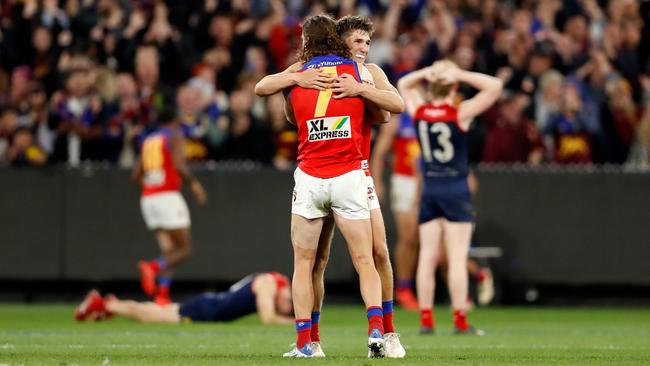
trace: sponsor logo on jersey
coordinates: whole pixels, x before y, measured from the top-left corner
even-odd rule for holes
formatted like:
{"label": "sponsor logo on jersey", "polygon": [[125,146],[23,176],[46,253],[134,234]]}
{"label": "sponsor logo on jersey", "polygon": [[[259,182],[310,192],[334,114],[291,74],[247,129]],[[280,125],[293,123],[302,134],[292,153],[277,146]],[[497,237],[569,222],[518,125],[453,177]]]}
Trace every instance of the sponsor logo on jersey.
{"label": "sponsor logo on jersey", "polygon": [[349,116],[338,116],[336,117],[328,117],[313,119],[307,121],[308,133],[308,141],[312,142],[329,140],[351,138],[351,125]]}
{"label": "sponsor logo on jersey", "polygon": [[446,115],[446,111],[442,109],[438,109],[429,108],[425,109],[424,109],[423,113],[427,116],[433,118],[438,118]]}
{"label": "sponsor logo on jersey", "polygon": [[348,60],[337,60],[333,61],[322,61],[312,64],[307,65],[304,69],[319,68],[329,66],[336,66],[341,65],[349,62],[345,62]]}

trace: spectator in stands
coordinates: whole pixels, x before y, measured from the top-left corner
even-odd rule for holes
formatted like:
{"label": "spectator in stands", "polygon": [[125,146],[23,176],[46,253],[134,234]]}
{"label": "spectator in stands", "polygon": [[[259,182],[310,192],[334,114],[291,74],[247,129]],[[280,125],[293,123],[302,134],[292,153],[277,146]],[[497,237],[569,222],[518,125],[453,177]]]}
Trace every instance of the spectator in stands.
{"label": "spectator in stands", "polygon": [[17,126],[18,118],[17,112],[14,108],[10,107],[6,107],[0,110],[0,162],[6,162],[9,160],[7,156],[8,151],[11,143],[11,138]]}
{"label": "spectator in stands", "polygon": [[274,151],[272,143],[272,133],[267,123],[256,118],[251,112],[251,108],[253,104],[254,92],[248,89],[243,88],[232,91],[230,98],[230,110],[227,112],[228,134],[227,140],[221,150],[221,157],[226,160],[251,161],[267,165],[271,164],[273,157]]}
{"label": "spectator in stands", "polygon": [[275,153],[273,160],[274,167],[280,170],[289,170],[293,169],[296,162],[297,156],[298,136],[296,127],[290,124],[286,118],[284,108],[284,99],[280,93],[276,93],[266,98],[267,119],[269,120],[273,134]]}
{"label": "spectator in stands", "polygon": [[173,97],[174,93],[168,86],[160,82],[160,77],[159,54],[156,47],[149,45],[143,45],[137,48],[135,55],[135,75],[138,88],[139,97],[145,125],[150,128],[156,113],[160,111],[164,105],[171,105],[174,99]]}
{"label": "spectator in stands", "polygon": [[549,120],[550,115],[558,113],[563,96],[562,91],[562,86],[564,78],[562,74],[556,70],[550,70],[541,75],[536,92],[535,92],[533,101],[534,105],[534,114],[536,127],[540,130],[544,130]]}
{"label": "spectator in stands", "polygon": [[119,162],[120,166],[127,167],[131,167],[134,163],[138,148],[139,137],[144,134],[146,128],[149,121],[149,111],[146,106],[143,106],[139,97],[136,83],[132,75],[127,73],[121,73],[115,78],[116,100],[106,108],[107,120],[107,124],[105,132],[106,148],[106,153],[108,160],[115,163]]}
{"label": "spectator in stands", "polygon": [[53,111],[52,127],[56,132],[56,138],[52,159],[57,162],[67,162],[73,166],[77,166],[82,160],[103,160],[103,154],[100,143],[102,135],[101,114],[103,103],[93,88],[95,81],[95,69],[81,68],[71,70],[66,80],[64,89],[55,93],[51,100],[51,107]]}
{"label": "spectator in stands", "polygon": [[54,134],[49,126],[50,112],[48,105],[47,96],[44,88],[41,83],[35,81],[30,84],[27,99],[28,110],[20,115],[18,119],[18,125],[29,128],[34,135],[35,143],[49,156],[53,152]]}
{"label": "spectator in stands", "polygon": [[27,104],[27,95],[29,91],[29,85],[32,80],[32,72],[30,67],[26,65],[22,65],[15,68],[14,69],[11,75],[11,89],[9,95],[9,104],[16,108],[22,112],[27,111],[29,108]]}
{"label": "spectator in stands", "polygon": [[544,154],[544,147],[540,134],[535,125],[524,116],[523,111],[530,102],[529,97],[523,94],[512,94],[504,98],[498,107],[488,130],[484,150],[484,161],[490,163],[529,163],[533,165],[539,165],[542,161]]}
{"label": "spectator in stands", "polygon": [[[294,60],[300,41],[300,23],[306,14],[329,12],[339,16],[349,13],[367,13],[373,20],[376,31],[368,61],[379,63],[393,80],[405,73],[443,58],[450,58],[465,68],[501,77],[509,91],[523,92],[533,98],[526,115],[544,132],[551,115],[560,115],[558,85],[566,78],[578,78],[582,123],[592,136],[590,160],[599,163],[620,163],[626,160],[631,136],[639,135],[638,128],[631,128],[621,137],[620,123],[619,102],[608,99],[606,85],[612,77],[621,78],[630,87],[633,105],[640,117],[643,113],[643,87],[639,76],[650,59],[650,53],[644,45],[650,28],[650,3],[637,0],[561,0],[501,2],[495,0],[449,1],[391,1],[325,2],[273,1],[269,2],[204,0],[193,2],[98,0],[63,0],[19,1],[2,1],[0,9],[0,107],[10,105],[18,109],[20,125],[34,112],[27,101],[29,86],[34,79],[42,84],[50,105],[58,105],[59,89],[66,84],[72,69],[94,69],[93,61],[114,73],[132,73],[137,81],[139,112],[127,118],[107,95],[101,95],[108,109],[97,120],[98,126],[107,118],[102,138],[84,140],[85,152],[94,152],[92,158],[128,164],[128,155],[122,155],[123,139],[134,140],[116,119],[128,118],[145,131],[162,105],[173,105],[179,88],[186,83],[202,90],[201,113],[216,122],[209,138],[208,158],[220,160],[231,158],[222,152],[232,116],[227,103],[234,91],[243,90],[260,75],[282,69]],[[56,108],[49,118],[59,137],[51,163],[68,161],[68,144],[60,138],[69,134],[61,129]],[[470,133],[475,159],[479,160],[486,134],[481,131],[485,124],[476,124]],[[253,100],[253,117],[266,125],[272,124],[266,116],[272,115],[263,101]],[[36,140],[46,152],[50,151],[37,131],[33,131]],[[475,91],[464,87],[459,93],[469,98]],[[264,144],[273,144],[273,134],[269,134]],[[200,62],[200,73],[189,68]],[[550,144],[545,151],[556,151]],[[274,160],[272,151],[266,161]]]}
{"label": "spectator in stands", "polygon": [[11,140],[11,144],[7,152],[7,160],[14,166],[43,166],[47,161],[47,156],[44,152],[34,141],[34,137],[30,129],[26,127],[18,127],[13,133]]}
{"label": "spectator in stands", "polygon": [[603,116],[606,119],[611,123],[613,128],[612,139],[614,142],[614,161],[621,164],[627,160],[629,152],[636,137],[637,128],[641,120],[643,110],[637,107],[633,99],[633,91],[631,85],[623,77],[614,77],[607,81],[605,88],[605,93],[607,102]]}
{"label": "spectator in stands", "polygon": [[593,135],[588,128],[587,116],[583,108],[583,102],[580,95],[579,84],[574,81],[566,81],[562,89],[564,97],[561,102],[559,111],[551,116],[548,123],[545,128],[544,133],[552,138],[553,146],[553,161],[557,163],[566,164],[583,164],[593,162],[592,149]]}

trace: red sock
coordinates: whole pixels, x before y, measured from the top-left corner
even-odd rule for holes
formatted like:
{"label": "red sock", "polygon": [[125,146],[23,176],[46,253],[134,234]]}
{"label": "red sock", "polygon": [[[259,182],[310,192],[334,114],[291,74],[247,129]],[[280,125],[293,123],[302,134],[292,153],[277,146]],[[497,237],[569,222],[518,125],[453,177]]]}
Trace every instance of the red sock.
{"label": "red sock", "polygon": [[469,325],[467,321],[467,317],[465,311],[461,310],[454,310],[453,314],[454,318],[454,323],[456,328],[462,331],[464,331],[468,329]]}
{"label": "red sock", "polygon": [[393,321],[393,313],[391,312],[389,313],[384,313],[383,318],[383,322],[384,332],[387,333],[391,333],[395,332]]}
{"label": "red sock", "polygon": [[304,348],[305,344],[311,343],[311,339],[310,335],[311,331],[311,319],[296,319],[296,326],[297,340],[296,344],[298,349]]}
{"label": "red sock", "polygon": [[161,297],[168,298],[170,297],[170,290],[169,286],[159,286],[157,294],[157,297]]}
{"label": "red sock", "polygon": [[485,280],[486,276],[485,271],[481,268],[479,268],[477,272],[476,278],[479,283]]}
{"label": "red sock", "polygon": [[312,324],[310,336],[312,342],[320,342],[319,329],[319,324],[317,323],[313,323],[312,321]]}
{"label": "red sock", "polygon": [[152,260],[147,262],[153,270],[157,273],[161,271],[161,267],[160,263],[156,260]]}
{"label": "red sock", "polygon": [[421,327],[424,327],[433,329],[434,325],[433,309],[421,309],[420,312],[420,323]]}
{"label": "red sock", "polygon": [[384,334],[383,319],[383,312],[382,307],[376,306],[374,307],[370,307],[367,309],[368,327],[368,335],[370,335],[373,329],[378,329],[382,335]]}

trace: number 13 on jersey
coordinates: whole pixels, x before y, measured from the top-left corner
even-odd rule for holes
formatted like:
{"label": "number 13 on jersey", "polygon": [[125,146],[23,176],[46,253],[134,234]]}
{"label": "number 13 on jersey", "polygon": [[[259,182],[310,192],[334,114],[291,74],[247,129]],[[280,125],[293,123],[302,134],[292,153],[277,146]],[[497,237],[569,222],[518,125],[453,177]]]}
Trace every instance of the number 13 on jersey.
{"label": "number 13 on jersey", "polygon": [[[434,158],[441,163],[447,163],[453,159],[455,152],[454,147],[451,141],[452,132],[447,123],[428,123],[425,121],[418,121],[418,134],[419,134],[422,147],[422,154],[424,161],[428,163],[432,162]],[[437,146],[432,150],[430,135],[437,135],[436,142]]]}

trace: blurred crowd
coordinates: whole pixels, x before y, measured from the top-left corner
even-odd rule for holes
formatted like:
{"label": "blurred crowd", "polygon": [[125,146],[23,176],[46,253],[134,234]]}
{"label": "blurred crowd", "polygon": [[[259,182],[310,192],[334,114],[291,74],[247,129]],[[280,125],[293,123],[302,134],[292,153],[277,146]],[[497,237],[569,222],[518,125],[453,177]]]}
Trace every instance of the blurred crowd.
{"label": "blurred crowd", "polygon": [[[2,0],[0,7],[0,163],[19,166],[67,163],[73,167],[85,161],[100,161],[129,168],[134,163],[141,138],[152,129],[157,111],[164,105],[176,105],[186,139],[186,155],[192,161],[238,161],[290,169],[296,161],[297,130],[285,120],[281,95],[263,99],[254,96],[254,84],[266,74],[281,71],[297,59],[302,18],[319,13],[369,15],[376,28],[368,61],[379,64],[394,83],[405,73],[447,57],[463,68],[499,76],[507,86],[500,102],[477,121],[471,131],[471,161],[480,162],[584,164],[595,163],[627,163],[648,164],[650,140],[650,2],[641,0],[532,0],[508,1],[486,0],[351,0],[331,1],[269,0]],[[463,87],[460,94],[467,96],[474,92]]]}

